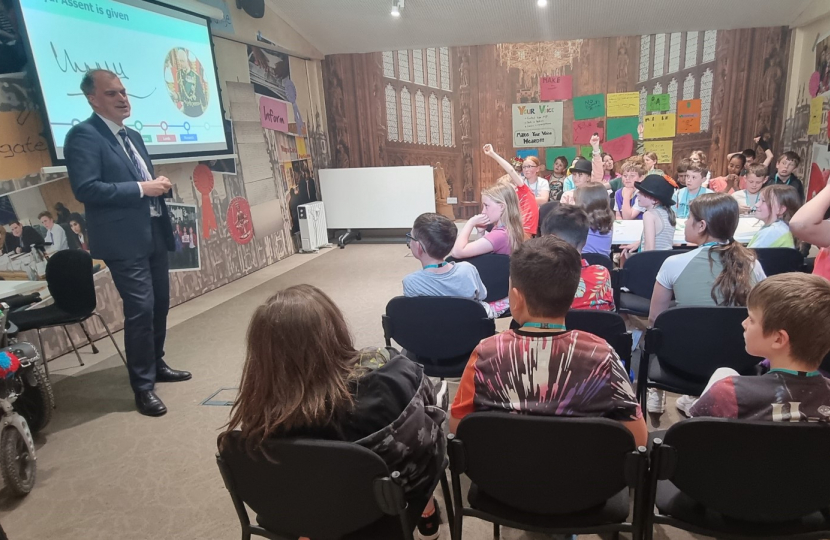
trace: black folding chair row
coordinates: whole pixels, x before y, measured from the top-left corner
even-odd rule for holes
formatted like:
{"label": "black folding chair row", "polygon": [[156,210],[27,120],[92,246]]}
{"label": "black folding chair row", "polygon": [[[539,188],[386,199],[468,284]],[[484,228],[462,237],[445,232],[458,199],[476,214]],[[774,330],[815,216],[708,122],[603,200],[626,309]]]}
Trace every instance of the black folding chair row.
{"label": "black folding chair row", "polygon": [[697,396],[701,394],[714,371],[721,367],[728,367],[746,375],[756,374],[756,366],[764,359],[750,355],[746,352],[742,325],[747,316],[747,309],[743,307],[673,307],[660,314],[645,334],[645,348],[640,360],[637,387],[639,402],[645,411],[648,388],[652,387],[676,393]]}
{"label": "black folding chair row", "polygon": [[456,259],[452,257],[447,258],[447,262],[466,262],[476,267],[482,282],[486,288],[488,293],[484,301],[489,302],[494,302],[507,297],[509,290],[509,279],[510,257],[507,255],[491,253],[481,255],[464,259]]}

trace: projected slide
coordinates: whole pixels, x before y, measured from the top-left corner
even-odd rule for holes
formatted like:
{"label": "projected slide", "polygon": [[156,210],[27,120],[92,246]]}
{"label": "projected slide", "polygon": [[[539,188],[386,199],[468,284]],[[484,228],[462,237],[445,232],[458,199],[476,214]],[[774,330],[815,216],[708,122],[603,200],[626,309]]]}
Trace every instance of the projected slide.
{"label": "projected slide", "polygon": [[90,68],[106,68],[118,74],[129,95],[133,113],[124,123],[140,133],[151,155],[157,156],[195,152],[222,152],[227,148],[208,27],[204,19],[152,4],[138,1],[117,2],[109,0],[20,0],[26,28],[46,106],[50,126],[59,159],[63,159],[63,144],[67,133],[73,125],[89,117],[92,112],[79,87],[83,74]]}

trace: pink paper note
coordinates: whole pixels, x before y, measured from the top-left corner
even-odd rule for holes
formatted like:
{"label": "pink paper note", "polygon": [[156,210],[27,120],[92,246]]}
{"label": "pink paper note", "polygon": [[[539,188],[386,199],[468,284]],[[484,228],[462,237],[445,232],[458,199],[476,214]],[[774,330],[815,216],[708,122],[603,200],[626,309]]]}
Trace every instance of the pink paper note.
{"label": "pink paper note", "polygon": [[540,78],[540,92],[542,101],[561,100],[572,99],[572,76],[566,75],[564,76],[552,76]]}
{"label": "pink paper note", "polygon": [[573,144],[587,145],[590,144],[590,140],[594,133],[598,133],[601,142],[603,140],[604,134],[604,120],[592,119],[590,120],[579,120],[573,122]]}
{"label": "pink paper note", "polygon": [[281,101],[264,96],[260,96],[259,106],[261,119],[261,123],[262,127],[288,133],[288,111],[286,102]]}
{"label": "pink paper note", "polygon": [[808,85],[810,96],[815,97],[818,95],[820,83],[820,73],[816,71],[810,77]]}
{"label": "pink paper note", "polygon": [[608,141],[602,144],[602,150],[612,156],[615,161],[619,161],[627,158],[633,156],[633,139],[630,133]]}

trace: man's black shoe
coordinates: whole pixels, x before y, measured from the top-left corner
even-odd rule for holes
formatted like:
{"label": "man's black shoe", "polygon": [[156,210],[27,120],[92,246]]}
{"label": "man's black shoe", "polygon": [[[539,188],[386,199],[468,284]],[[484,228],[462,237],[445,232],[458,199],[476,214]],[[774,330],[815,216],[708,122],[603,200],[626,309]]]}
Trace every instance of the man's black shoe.
{"label": "man's black shoe", "polygon": [[156,382],[178,382],[188,380],[192,378],[192,374],[187,371],[175,370],[165,365],[157,369]]}
{"label": "man's black shoe", "polygon": [[135,397],[137,410],[142,414],[148,416],[161,416],[167,413],[167,408],[154,392],[151,390],[136,392]]}

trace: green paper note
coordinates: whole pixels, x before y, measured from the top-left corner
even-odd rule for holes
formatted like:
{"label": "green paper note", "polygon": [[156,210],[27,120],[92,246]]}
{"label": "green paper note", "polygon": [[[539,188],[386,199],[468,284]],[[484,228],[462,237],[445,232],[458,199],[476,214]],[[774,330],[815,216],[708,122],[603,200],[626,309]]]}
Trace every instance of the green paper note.
{"label": "green paper note", "polygon": [[653,94],[647,96],[647,113],[656,112],[668,112],[670,108],[670,94]]}
{"label": "green paper note", "polygon": [[549,172],[554,170],[554,161],[559,156],[564,156],[567,161],[567,167],[570,167],[571,163],[576,156],[578,150],[574,147],[550,147],[545,149],[546,159],[546,168]]}
{"label": "green paper note", "polygon": [[624,117],[620,118],[607,118],[607,134],[606,139],[611,140],[626,134],[631,134],[634,140],[638,140],[638,133],[639,117]]}
{"label": "green paper note", "polygon": [[593,154],[592,155],[593,150],[592,146],[588,145],[586,146],[581,146],[581,156],[589,160],[589,161],[592,160]]}
{"label": "green paper note", "polygon": [[605,94],[594,94],[596,95],[581,96],[573,98],[574,120],[582,120],[587,119],[600,118],[605,116]]}

